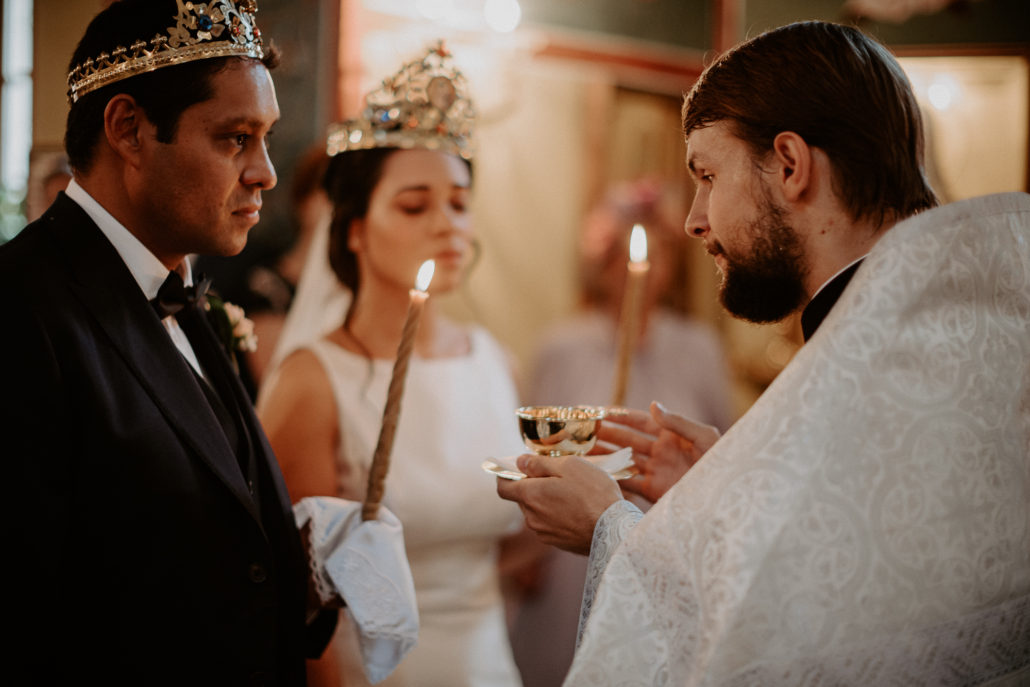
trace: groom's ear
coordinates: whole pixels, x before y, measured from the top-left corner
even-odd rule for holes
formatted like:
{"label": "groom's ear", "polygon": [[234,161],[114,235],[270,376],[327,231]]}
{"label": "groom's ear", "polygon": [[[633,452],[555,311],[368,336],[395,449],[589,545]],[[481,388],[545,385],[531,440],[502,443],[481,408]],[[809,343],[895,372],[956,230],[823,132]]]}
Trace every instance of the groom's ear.
{"label": "groom's ear", "polygon": [[118,94],[109,101],[104,112],[104,135],[108,144],[115,153],[126,162],[134,166],[139,166],[143,140],[142,128],[150,123],[143,112],[132,96],[125,94]]}

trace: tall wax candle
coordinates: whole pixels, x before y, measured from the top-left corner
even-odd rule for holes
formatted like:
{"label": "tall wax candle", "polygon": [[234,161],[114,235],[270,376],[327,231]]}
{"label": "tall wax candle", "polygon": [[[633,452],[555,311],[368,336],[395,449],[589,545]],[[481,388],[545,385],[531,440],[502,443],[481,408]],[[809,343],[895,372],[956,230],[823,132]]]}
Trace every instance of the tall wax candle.
{"label": "tall wax candle", "polygon": [[646,231],[641,224],[635,224],[632,230],[630,240],[630,259],[627,265],[627,273],[618,332],[618,347],[611,405],[620,406],[624,404],[633,353],[637,342],[640,319],[640,310],[646,279],[650,266],[647,260],[647,240]]}
{"label": "tall wax candle", "polygon": [[398,421],[408,365],[413,349],[416,331],[428,296],[427,291],[435,269],[435,261],[427,260],[419,269],[414,289],[409,292],[410,298],[407,314],[393,369],[383,413],[381,428],[369,473],[367,489],[362,511],[362,521],[375,520],[383,497],[393,442]]}

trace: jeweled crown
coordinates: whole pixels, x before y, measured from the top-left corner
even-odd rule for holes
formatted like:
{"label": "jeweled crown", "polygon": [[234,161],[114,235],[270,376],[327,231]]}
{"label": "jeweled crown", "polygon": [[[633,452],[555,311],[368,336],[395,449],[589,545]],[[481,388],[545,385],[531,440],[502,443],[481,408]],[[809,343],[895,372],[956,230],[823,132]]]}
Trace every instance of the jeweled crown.
{"label": "jeweled crown", "polygon": [[177,8],[174,26],[168,27],[166,35],[159,34],[149,41],[138,40],[128,47],[119,46],[109,54],[104,52],[75,67],[68,75],[69,100],[72,104],[87,93],[132,76],[170,66],[202,59],[233,56],[240,56],[260,59],[264,56],[261,35],[254,18],[257,11],[257,0],[214,0],[210,2],[196,2],[176,0]]}
{"label": "jeweled crown", "polygon": [[405,64],[396,75],[383,80],[381,86],[366,95],[365,107],[360,117],[332,125],[327,136],[327,151],[330,156],[349,150],[389,147],[406,148],[426,148],[455,154],[470,160],[473,153],[471,141],[475,112],[467,93],[466,78],[453,64],[451,54],[440,41],[421,58]]}

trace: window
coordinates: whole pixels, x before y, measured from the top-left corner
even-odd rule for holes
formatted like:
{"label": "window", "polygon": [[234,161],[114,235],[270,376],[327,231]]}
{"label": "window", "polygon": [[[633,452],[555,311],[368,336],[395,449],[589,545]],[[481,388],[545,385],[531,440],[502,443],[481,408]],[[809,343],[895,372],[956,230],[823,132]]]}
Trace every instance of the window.
{"label": "window", "polygon": [[29,160],[32,137],[32,58],[33,8],[32,0],[3,0],[2,45],[2,92],[0,96],[0,243],[10,239],[25,223],[24,204],[28,188]]}

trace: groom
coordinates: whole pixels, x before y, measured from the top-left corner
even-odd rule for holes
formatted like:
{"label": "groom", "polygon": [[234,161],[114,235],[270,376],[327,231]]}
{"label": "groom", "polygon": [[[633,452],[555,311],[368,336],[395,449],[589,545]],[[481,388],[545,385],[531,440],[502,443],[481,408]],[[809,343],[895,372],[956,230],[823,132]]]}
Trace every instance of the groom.
{"label": "groom", "polygon": [[304,654],[321,652],[336,615],[306,608],[308,567],[279,468],[225,353],[205,318],[203,288],[186,259],[189,253],[233,255],[242,249],[261,209],[262,193],[277,183],[265,142],[280,113],[269,71],[278,57],[261,43],[254,0],[120,0],[94,18],[71,58],[66,146],[75,177],[46,213],[0,250],[0,291],[6,295],[0,344],[0,432],[4,447],[9,533],[5,540],[11,580],[5,621],[15,667],[29,683],[62,684],[69,678],[106,684],[304,684]]}

